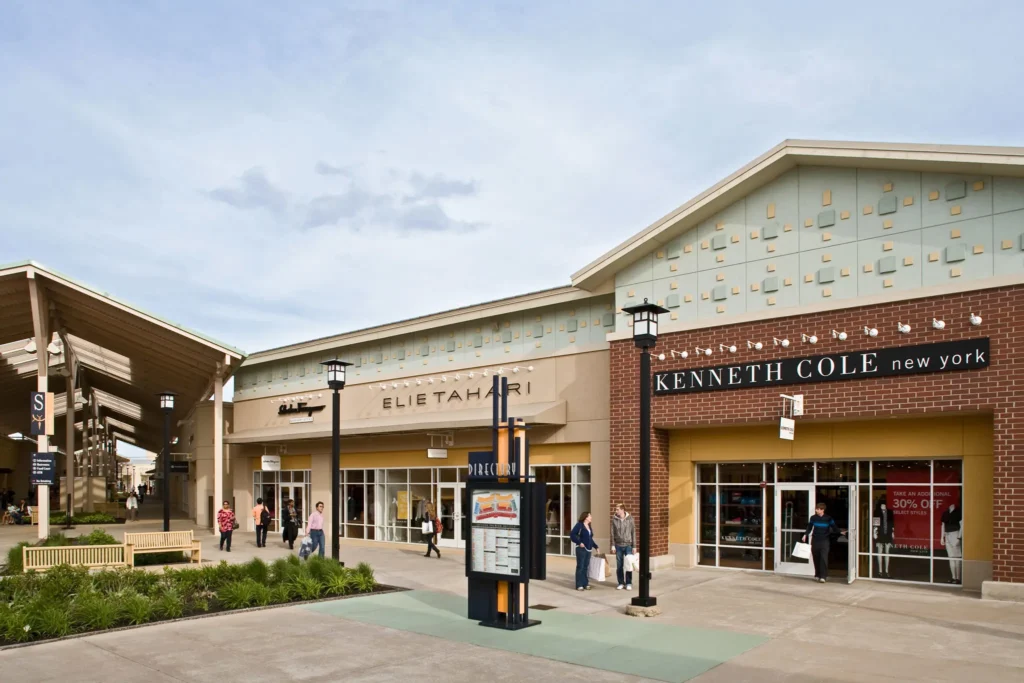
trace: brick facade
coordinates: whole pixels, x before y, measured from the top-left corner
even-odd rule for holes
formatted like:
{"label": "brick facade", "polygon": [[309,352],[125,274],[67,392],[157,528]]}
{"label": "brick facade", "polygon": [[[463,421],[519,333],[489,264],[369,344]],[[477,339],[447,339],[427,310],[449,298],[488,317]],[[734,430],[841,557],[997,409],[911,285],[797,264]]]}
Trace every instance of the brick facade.
{"label": "brick facade", "polygon": [[[662,335],[653,354],[712,346],[713,357],[660,362],[654,359],[654,370],[684,369],[852,351],[985,337],[991,340],[990,366],[984,369],[805,384],[799,386],[807,407],[801,421],[875,418],[898,415],[921,415],[952,412],[991,414],[993,419],[993,580],[1024,583],[1024,374],[1024,287],[1015,286],[773,319]],[[781,415],[779,386],[654,397],[652,406],[652,466],[652,556],[668,554],[668,430],[717,425],[749,425],[775,423]],[[639,440],[639,352],[630,339],[611,343],[611,503],[624,502],[630,510],[638,510]],[[801,342],[801,333],[816,334],[820,341],[814,347]],[[722,356],[718,344],[735,344],[740,351]],[[971,326],[967,318],[972,311],[983,317],[983,326]],[[831,337],[831,330],[847,331],[849,339],[843,343]],[[772,346],[772,337],[790,339],[789,349]],[[746,350],[747,339],[766,344],[762,351]],[[862,334],[865,326],[878,328],[880,334],[874,340]],[[897,321],[912,325],[911,334],[897,333]],[[932,329],[932,317],[946,321],[945,330]],[[638,525],[647,522],[636,515]]]}

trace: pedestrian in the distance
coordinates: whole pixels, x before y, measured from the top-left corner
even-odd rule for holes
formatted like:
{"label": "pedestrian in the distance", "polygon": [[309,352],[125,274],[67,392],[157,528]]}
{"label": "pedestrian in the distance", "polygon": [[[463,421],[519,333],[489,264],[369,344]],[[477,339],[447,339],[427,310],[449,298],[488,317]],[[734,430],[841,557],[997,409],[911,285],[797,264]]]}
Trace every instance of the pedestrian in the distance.
{"label": "pedestrian in the distance", "polygon": [[432,528],[432,533],[423,535],[427,545],[427,550],[425,557],[431,557],[431,551],[436,552],[438,560],[440,557],[440,551],[436,545],[437,535],[441,527],[441,523],[439,518],[436,513],[435,507],[433,503],[427,503],[425,507],[424,521],[430,521]]}
{"label": "pedestrian in the distance", "polygon": [[256,503],[252,511],[256,534],[256,543],[257,547],[265,547],[268,528],[271,521],[271,515],[267,506],[265,506],[262,498],[257,498]]}
{"label": "pedestrian in the distance", "polygon": [[320,558],[325,557],[325,538],[323,529],[324,521],[323,517],[324,503],[319,500],[315,506],[315,510],[309,516],[307,524],[307,535],[312,539],[313,547],[309,552],[318,549]]}
{"label": "pedestrian in the distance", "polygon": [[809,535],[811,539],[811,548],[816,580],[820,583],[826,583],[828,572],[828,559],[832,534],[845,535],[847,531],[838,529],[833,518],[825,513],[826,507],[825,503],[817,503],[815,507],[815,514],[811,518],[802,540],[805,544]]}
{"label": "pedestrian in the distance", "polygon": [[134,491],[130,491],[125,503],[127,513],[128,521],[137,521],[138,499]]}
{"label": "pedestrian in the distance", "polygon": [[623,503],[619,503],[611,520],[611,527],[612,543],[615,548],[617,564],[617,590],[632,590],[632,571],[625,571],[626,556],[632,555],[635,542],[635,531],[633,518],[625,511]]}
{"label": "pedestrian in the distance", "polygon": [[572,530],[570,537],[575,547],[576,561],[575,583],[577,591],[590,590],[588,572],[592,552],[598,548],[593,539],[592,526],[592,516],[588,511],[580,514],[579,521]]}
{"label": "pedestrian in the distance", "polygon": [[230,506],[229,501],[224,501],[222,509],[218,513],[217,517],[220,534],[220,551],[225,550],[225,543],[227,552],[231,552],[231,541],[233,530],[236,525],[235,515]]}
{"label": "pedestrian in the distance", "polygon": [[288,543],[289,549],[294,549],[294,543],[297,537],[298,529],[298,514],[294,506],[294,501],[289,499],[286,506],[281,513],[281,519],[283,530],[283,540]]}

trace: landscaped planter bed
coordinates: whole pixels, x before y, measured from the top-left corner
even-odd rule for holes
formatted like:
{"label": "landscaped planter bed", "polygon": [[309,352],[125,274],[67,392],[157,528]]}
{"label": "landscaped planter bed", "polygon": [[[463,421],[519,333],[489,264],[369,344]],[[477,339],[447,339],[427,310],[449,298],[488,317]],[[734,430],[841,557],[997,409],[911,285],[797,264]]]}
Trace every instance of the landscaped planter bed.
{"label": "landscaped planter bed", "polygon": [[329,560],[314,557],[304,562],[291,555],[268,564],[258,559],[239,565],[221,564],[192,569],[166,569],[161,573],[124,569],[95,572],[63,565],[45,572],[10,575],[0,582],[0,647],[101,632],[113,629],[256,608],[287,605],[397,589],[377,585],[372,569],[364,563],[351,570]]}

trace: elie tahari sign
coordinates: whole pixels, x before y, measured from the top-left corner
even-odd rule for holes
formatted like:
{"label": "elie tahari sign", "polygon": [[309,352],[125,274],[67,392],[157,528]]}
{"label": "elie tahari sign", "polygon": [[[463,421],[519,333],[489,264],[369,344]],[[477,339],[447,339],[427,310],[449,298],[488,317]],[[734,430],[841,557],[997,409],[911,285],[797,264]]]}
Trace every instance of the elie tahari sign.
{"label": "elie tahari sign", "polygon": [[660,372],[654,374],[654,395],[663,395],[834,381],[949,371],[979,369],[989,366],[989,338],[976,339],[864,351],[848,352],[808,357],[767,360],[762,362]]}

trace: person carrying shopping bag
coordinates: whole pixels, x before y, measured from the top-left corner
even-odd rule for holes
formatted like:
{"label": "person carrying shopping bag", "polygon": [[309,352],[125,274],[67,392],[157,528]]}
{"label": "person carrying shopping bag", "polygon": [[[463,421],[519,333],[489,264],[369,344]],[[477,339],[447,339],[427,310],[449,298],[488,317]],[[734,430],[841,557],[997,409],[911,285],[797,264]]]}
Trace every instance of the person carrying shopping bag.
{"label": "person carrying shopping bag", "polygon": [[632,590],[632,570],[626,564],[632,554],[635,541],[635,531],[633,518],[625,511],[623,503],[619,503],[611,520],[611,528],[612,544],[615,548],[617,565],[616,569],[617,579],[617,590]]}
{"label": "person carrying shopping bag", "polygon": [[[427,550],[425,557],[430,557],[432,551],[437,552],[437,558],[440,559],[440,552],[436,544],[437,535],[441,527],[441,522],[436,513],[435,508],[433,503],[427,503],[425,507],[425,511],[423,519],[423,537],[426,541],[427,545]],[[430,531],[426,531],[428,522],[430,525]]]}
{"label": "person carrying shopping bag", "polygon": [[307,524],[307,536],[312,539],[313,546],[309,552],[318,549],[320,558],[325,557],[325,538],[323,529],[324,521],[323,517],[324,503],[319,501],[315,504],[315,510],[309,516]]}
{"label": "person carrying shopping bag", "polygon": [[592,516],[589,512],[585,512],[580,515],[578,523],[573,527],[570,537],[575,547],[576,561],[575,583],[577,591],[590,590],[588,572],[592,552],[598,548],[593,539],[592,526]]}

